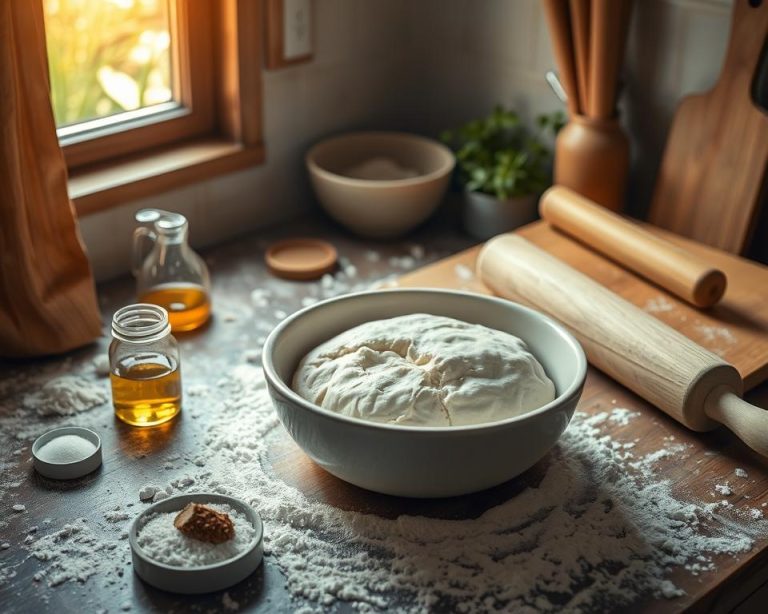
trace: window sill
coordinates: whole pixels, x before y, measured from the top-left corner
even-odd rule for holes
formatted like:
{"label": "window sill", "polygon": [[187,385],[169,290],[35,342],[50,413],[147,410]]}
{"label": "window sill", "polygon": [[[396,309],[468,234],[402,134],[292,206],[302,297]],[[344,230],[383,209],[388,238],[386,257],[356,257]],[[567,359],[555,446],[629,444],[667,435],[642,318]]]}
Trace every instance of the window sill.
{"label": "window sill", "polygon": [[80,168],[69,175],[69,194],[79,216],[86,216],[119,204],[149,196],[188,184],[193,183],[262,163],[265,158],[263,146],[246,146],[228,140],[211,138],[187,142],[136,157],[128,158],[109,163]]}

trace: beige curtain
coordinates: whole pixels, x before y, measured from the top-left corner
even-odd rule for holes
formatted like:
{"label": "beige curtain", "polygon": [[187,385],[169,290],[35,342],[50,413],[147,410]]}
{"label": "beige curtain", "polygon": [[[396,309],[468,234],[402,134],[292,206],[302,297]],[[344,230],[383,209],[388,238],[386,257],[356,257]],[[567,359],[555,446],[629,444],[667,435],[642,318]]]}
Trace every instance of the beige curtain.
{"label": "beige curtain", "polygon": [[67,176],[65,164],[57,139],[49,94],[42,7],[40,0],[3,0],[0,5],[0,355],[7,357],[31,356],[64,352],[92,341],[101,334],[100,318],[91,271],[80,240],[73,210],[67,194]]}

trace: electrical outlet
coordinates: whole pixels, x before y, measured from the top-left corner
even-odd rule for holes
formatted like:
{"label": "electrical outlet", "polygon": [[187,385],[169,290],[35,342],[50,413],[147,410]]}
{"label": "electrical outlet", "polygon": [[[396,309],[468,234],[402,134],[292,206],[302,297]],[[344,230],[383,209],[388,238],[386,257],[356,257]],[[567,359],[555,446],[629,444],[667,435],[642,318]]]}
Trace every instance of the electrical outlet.
{"label": "electrical outlet", "polygon": [[311,27],[311,0],[284,0],[283,5],[283,59],[290,60],[312,55]]}

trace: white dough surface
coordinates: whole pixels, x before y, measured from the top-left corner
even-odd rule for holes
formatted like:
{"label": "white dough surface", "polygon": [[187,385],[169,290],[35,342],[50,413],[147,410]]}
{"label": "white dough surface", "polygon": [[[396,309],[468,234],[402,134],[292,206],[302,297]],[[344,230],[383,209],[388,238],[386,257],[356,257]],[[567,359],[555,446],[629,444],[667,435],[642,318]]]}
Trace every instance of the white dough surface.
{"label": "white dough surface", "polygon": [[419,426],[462,426],[496,421],[520,415],[543,406],[555,398],[555,388],[542,366],[519,337],[497,330],[445,317],[426,314],[413,314],[362,324],[331,339],[308,353],[300,363],[294,375],[293,388],[300,396],[326,409],[343,415],[377,422]]}

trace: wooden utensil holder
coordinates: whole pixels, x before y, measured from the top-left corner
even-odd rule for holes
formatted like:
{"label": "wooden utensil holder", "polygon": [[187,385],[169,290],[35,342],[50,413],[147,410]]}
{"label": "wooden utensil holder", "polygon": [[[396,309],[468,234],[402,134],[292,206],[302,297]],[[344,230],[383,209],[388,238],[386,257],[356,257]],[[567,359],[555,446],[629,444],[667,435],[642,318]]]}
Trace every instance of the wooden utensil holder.
{"label": "wooden utensil holder", "polygon": [[623,207],[626,184],[629,166],[629,141],[617,119],[595,119],[580,115],[572,115],[569,122],[559,133],[555,143],[554,176],[555,184],[567,187],[597,203],[613,211],[620,211]]}

